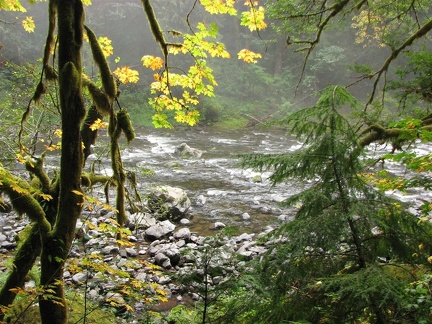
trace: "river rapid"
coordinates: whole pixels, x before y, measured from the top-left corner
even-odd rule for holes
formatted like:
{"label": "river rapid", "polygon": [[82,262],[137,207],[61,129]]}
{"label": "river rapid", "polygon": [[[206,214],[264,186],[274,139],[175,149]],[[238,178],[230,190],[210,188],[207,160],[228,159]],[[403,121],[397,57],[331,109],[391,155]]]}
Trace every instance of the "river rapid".
{"label": "river rapid", "polygon": [[[214,231],[214,222],[220,222],[244,232],[261,232],[268,226],[293,216],[293,210],[282,208],[277,204],[303,188],[300,184],[286,183],[273,188],[268,180],[269,172],[259,173],[249,169],[244,169],[239,166],[239,155],[253,153],[280,153],[290,151],[300,147],[300,143],[280,130],[271,130],[247,129],[232,131],[225,131],[197,128],[183,130],[170,130],[138,129],[136,139],[129,145],[122,144],[122,157],[125,169],[136,172],[138,180],[138,190],[143,196],[157,185],[167,185],[184,189],[193,204],[187,215],[191,222],[191,230],[203,235],[210,234]],[[175,148],[184,142],[191,147],[202,151],[202,156],[197,159],[184,159],[174,154]],[[102,160],[100,172],[110,173],[109,161],[102,156],[105,150],[102,146],[94,148],[96,153],[89,157],[89,161]]]}

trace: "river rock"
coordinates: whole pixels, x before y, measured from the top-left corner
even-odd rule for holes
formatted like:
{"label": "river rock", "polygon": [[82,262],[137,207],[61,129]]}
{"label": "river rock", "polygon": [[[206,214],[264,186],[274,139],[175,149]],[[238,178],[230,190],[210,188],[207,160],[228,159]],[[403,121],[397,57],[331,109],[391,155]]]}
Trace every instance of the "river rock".
{"label": "river rock", "polygon": [[224,223],[220,222],[215,222],[214,225],[214,229],[221,229],[226,227],[226,226]]}
{"label": "river rock", "polygon": [[129,215],[128,216],[128,226],[130,230],[142,229],[146,229],[156,224],[157,222],[156,218],[151,215],[147,213],[143,213],[139,212],[140,213],[136,213]]}
{"label": "river rock", "polygon": [[182,228],[180,229],[173,234],[175,235],[173,235],[176,240],[182,240],[186,241],[190,240],[191,234],[191,232],[189,228]]}
{"label": "river rock", "polygon": [[161,219],[169,219],[175,221],[177,221],[184,217],[186,213],[191,206],[191,203],[184,189],[170,186],[157,186],[149,195],[149,206],[151,210],[159,215]]}
{"label": "river rock", "polygon": [[173,232],[176,226],[169,221],[170,220],[166,220],[161,222],[160,222],[150,227],[146,230],[144,234],[146,239],[150,241],[154,241],[159,239]]}
{"label": "river rock", "polygon": [[244,220],[248,220],[252,217],[249,215],[250,214],[246,212],[242,214],[242,219]]}
{"label": "river rock", "polygon": [[160,266],[166,269],[171,269],[172,267],[169,257],[163,253],[158,253],[155,257],[155,264]]}
{"label": "river rock", "polygon": [[199,149],[191,148],[188,144],[184,143],[182,143],[176,147],[174,153],[174,155],[178,156],[184,159],[194,158],[198,159],[201,158],[202,154],[202,151],[198,150]]}

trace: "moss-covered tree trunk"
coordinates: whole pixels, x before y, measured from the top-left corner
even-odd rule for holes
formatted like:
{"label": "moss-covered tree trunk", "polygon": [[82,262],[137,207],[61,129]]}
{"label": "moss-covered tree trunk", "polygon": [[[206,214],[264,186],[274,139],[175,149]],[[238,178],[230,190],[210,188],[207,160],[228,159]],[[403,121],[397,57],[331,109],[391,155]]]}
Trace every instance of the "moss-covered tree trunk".
{"label": "moss-covered tree trunk", "polygon": [[62,120],[62,146],[60,168],[60,188],[58,213],[54,227],[51,233],[44,238],[42,242],[41,267],[41,283],[44,287],[52,289],[55,293],[53,299],[43,295],[40,298],[40,308],[42,323],[58,324],[67,322],[67,310],[63,288],[63,274],[64,266],[75,232],[76,222],[81,212],[82,206],[82,196],[78,195],[73,191],[80,191],[80,184],[83,162],[83,152],[80,131],[80,126],[85,114],[81,88],[81,49],[83,37],[83,26],[84,12],[81,0],[58,0],[58,69],[60,78],[59,85]]}

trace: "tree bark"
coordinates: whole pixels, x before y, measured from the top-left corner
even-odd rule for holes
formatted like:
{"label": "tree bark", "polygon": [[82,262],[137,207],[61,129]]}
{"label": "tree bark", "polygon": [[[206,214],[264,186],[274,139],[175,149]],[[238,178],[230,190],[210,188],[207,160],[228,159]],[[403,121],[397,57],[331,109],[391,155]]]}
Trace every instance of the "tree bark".
{"label": "tree bark", "polygon": [[[0,305],[5,306],[12,304],[16,296],[15,292],[11,291],[11,289],[24,287],[25,279],[28,273],[34,264],[36,259],[39,255],[41,250],[41,244],[38,224],[34,224],[29,235],[25,240],[25,241],[17,251],[14,259],[13,264],[7,279],[0,292]],[[0,310],[0,321],[3,320],[4,315]]]}
{"label": "tree bark", "polygon": [[49,295],[41,294],[39,302],[42,324],[63,324],[67,322],[67,310],[63,286],[63,272],[66,259],[75,234],[75,226],[82,209],[82,196],[75,193],[81,191],[81,177],[83,162],[83,154],[80,127],[85,115],[84,105],[81,88],[81,50],[83,38],[83,30],[84,10],[81,0],[58,0],[58,62],[60,103],[62,118],[62,144],[60,168],[60,186],[58,212],[53,230],[42,240],[41,267],[41,286],[54,292]]}

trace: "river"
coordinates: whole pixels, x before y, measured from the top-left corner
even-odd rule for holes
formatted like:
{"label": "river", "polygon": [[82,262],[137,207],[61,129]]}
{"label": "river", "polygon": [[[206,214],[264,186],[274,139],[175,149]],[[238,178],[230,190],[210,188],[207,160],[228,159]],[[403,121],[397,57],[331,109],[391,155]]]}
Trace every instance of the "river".
{"label": "river", "polygon": [[[215,222],[220,222],[244,232],[260,232],[268,225],[274,224],[278,219],[293,216],[293,210],[281,208],[278,203],[301,189],[301,185],[286,184],[272,188],[267,178],[271,173],[262,174],[238,166],[239,155],[251,153],[280,153],[298,148],[300,143],[280,130],[256,130],[246,129],[234,131],[225,131],[197,128],[184,130],[170,130],[138,129],[136,139],[128,146],[123,144],[122,155],[125,169],[136,172],[138,179],[139,191],[143,195],[156,185],[168,185],[185,189],[192,203],[192,208],[187,212],[191,223],[191,230],[203,235],[212,233]],[[182,159],[174,154],[175,148],[184,142],[191,147],[203,151],[200,159]],[[107,152],[102,146],[96,147],[95,152]],[[101,158],[94,155],[89,160]],[[107,165],[106,157],[101,160]],[[262,181],[256,181],[261,177]]]}

